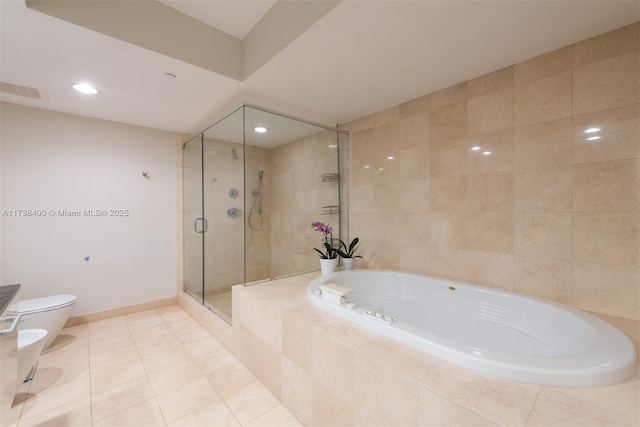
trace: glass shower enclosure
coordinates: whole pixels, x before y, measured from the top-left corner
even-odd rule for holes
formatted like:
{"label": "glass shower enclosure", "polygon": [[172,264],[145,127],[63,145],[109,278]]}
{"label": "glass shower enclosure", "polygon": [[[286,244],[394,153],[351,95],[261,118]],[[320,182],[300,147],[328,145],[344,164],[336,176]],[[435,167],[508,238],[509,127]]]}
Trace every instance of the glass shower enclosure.
{"label": "glass shower enclosure", "polygon": [[313,247],[322,248],[322,235],[311,228],[312,221],[320,221],[332,226],[334,239],[347,239],[347,170],[348,136],[345,132],[244,104],[183,145],[184,291],[230,324],[232,319],[231,286],[256,284],[267,280],[319,270],[318,256]]}

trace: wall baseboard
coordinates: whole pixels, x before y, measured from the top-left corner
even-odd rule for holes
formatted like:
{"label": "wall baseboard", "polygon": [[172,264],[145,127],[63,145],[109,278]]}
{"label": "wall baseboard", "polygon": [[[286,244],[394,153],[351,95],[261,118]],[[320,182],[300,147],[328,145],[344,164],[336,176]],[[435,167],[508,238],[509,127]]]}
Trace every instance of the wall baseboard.
{"label": "wall baseboard", "polygon": [[68,319],[64,326],[65,328],[84,324],[129,314],[153,309],[165,306],[177,304],[179,299],[175,295],[174,297],[166,298],[138,304],[112,309],[90,314],[72,317]]}

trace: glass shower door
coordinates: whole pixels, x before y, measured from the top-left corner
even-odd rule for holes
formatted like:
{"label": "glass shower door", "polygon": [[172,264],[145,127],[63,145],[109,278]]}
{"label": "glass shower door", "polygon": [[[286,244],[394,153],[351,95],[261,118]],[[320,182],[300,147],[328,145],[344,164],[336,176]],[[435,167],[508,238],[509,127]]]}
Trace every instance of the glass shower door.
{"label": "glass shower door", "polygon": [[203,176],[202,135],[199,135],[185,144],[183,151],[183,247],[184,254],[183,259],[183,290],[200,303],[204,303],[204,234],[208,226],[207,221],[204,217],[203,202]]}
{"label": "glass shower door", "polygon": [[203,137],[203,196],[204,216],[208,222],[208,227],[204,235],[204,305],[230,324],[232,317],[232,286],[244,283],[244,173],[243,110],[239,109],[227,116],[204,132]]}

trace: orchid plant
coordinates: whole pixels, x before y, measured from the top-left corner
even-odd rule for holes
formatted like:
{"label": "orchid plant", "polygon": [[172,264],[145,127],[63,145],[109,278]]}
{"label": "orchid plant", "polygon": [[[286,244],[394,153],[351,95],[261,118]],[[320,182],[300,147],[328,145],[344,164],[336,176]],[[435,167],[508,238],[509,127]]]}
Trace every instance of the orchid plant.
{"label": "orchid plant", "polygon": [[[363,258],[359,255],[355,255],[355,253],[358,248],[357,246],[359,241],[359,237],[355,237],[348,246],[344,241],[340,240],[340,246],[337,251],[341,258]],[[344,251],[342,250],[344,247]]]}
{"label": "orchid plant", "polygon": [[323,233],[324,237],[324,252],[316,248],[312,248],[319,253],[321,259],[336,259],[338,255],[338,249],[332,247],[332,230],[330,226],[321,222],[315,221],[310,224],[314,230]]}

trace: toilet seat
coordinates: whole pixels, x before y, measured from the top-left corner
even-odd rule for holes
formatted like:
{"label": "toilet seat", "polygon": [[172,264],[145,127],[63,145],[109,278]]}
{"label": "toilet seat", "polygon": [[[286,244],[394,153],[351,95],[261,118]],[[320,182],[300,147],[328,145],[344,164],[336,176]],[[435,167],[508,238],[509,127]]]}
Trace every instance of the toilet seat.
{"label": "toilet seat", "polygon": [[72,295],[57,295],[53,296],[22,300],[17,303],[12,305],[10,309],[24,315],[32,313],[44,312],[61,308],[72,305],[76,302],[76,296]]}

